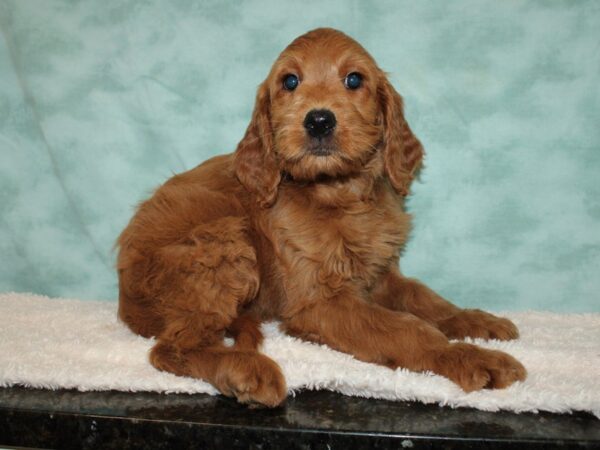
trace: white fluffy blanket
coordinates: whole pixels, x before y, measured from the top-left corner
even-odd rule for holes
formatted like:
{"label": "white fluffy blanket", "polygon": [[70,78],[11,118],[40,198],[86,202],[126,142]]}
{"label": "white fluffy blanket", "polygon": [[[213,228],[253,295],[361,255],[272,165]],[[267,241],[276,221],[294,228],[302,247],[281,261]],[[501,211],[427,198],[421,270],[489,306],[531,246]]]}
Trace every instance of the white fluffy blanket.
{"label": "white fluffy blanket", "polygon": [[[503,350],[517,357],[526,367],[529,373],[527,380],[504,390],[486,390],[467,394],[442,376],[390,369],[358,361],[352,357],[326,347],[304,342],[281,333],[275,323],[264,324],[265,342],[262,350],[282,366],[291,393],[303,389],[327,389],[349,395],[397,400],[406,400],[460,407],[467,406],[489,411],[499,410],[568,412],[575,410],[584,410],[600,416],[600,314],[558,314],[541,312],[506,313],[519,327],[522,337],[513,342],[475,341],[485,347]],[[148,363],[148,353],[154,341],[134,335],[116,317],[117,303],[50,298],[29,294],[0,294],[0,386],[20,385],[52,389],[151,391],[171,393],[217,393],[213,387],[202,381],[157,371]]]}

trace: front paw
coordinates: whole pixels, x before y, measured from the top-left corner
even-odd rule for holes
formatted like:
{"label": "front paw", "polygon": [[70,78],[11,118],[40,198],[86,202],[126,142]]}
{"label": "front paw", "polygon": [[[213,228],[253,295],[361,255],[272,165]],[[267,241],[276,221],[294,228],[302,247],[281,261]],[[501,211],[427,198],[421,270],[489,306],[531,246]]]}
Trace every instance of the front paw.
{"label": "front paw", "polygon": [[435,372],[448,378],[457,384],[466,392],[470,392],[485,388],[500,389],[505,388],[517,381],[522,381],[527,377],[527,372],[523,365],[513,357],[503,352],[485,349],[467,343],[457,343],[449,346],[435,355]]}
{"label": "front paw", "polygon": [[519,333],[517,327],[508,319],[498,317],[477,309],[463,310],[451,317],[438,322],[437,326],[449,339],[463,339],[467,337],[476,338],[488,339],[509,340],[519,338]]}
{"label": "front paw", "polygon": [[275,407],[281,405],[285,399],[287,394],[286,382],[279,366],[267,356],[254,351],[247,352],[237,352],[224,355],[220,361],[214,381],[214,386],[227,396],[237,398],[238,403],[247,404],[252,408],[263,407]]}

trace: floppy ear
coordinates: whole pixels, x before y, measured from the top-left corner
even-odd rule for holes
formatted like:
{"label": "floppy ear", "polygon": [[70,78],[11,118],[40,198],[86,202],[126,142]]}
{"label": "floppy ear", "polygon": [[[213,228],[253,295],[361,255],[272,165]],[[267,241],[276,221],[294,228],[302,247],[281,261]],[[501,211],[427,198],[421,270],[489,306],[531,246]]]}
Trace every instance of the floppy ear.
{"label": "floppy ear", "polygon": [[266,80],[258,89],[255,106],[250,123],[243,138],[238,145],[234,157],[234,165],[236,176],[244,187],[250,192],[255,194],[260,205],[264,207],[272,206],[277,196],[277,187],[280,181],[281,177],[273,151],[273,139],[270,118],[270,101]]}
{"label": "floppy ear", "polygon": [[412,132],[404,117],[402,99],[385,76],[381,75],[378,91],[383,117],[384,132],[383,137],[383,147],[384,169],[392,185],[397,192],[404,196],[408,195],[410,185],[417,171],[421,166],[424,155],[424,151],[422,145]]}

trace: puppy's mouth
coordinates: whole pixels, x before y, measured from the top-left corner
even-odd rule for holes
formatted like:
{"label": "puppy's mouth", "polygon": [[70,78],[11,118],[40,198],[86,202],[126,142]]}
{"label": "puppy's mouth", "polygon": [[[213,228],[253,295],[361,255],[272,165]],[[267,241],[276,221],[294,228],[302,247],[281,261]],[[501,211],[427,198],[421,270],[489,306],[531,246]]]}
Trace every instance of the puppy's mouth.
{"label": "puppy's mouth", "polygon": [[322,157],[326,157],[330,156],[336,152],[335,148],[329,147],[315,147],[317,148],[312,148],[308,150],[308,153],[312,156]]}
{"label": "puppy's mouth", "polygon": [[338,151],[337,147],[332,136],[328,136],[324,138],[309,138],[307,143],[305,147],[305,152],[310,155],[320,157],[325,157],[330,156],[334,154]]}

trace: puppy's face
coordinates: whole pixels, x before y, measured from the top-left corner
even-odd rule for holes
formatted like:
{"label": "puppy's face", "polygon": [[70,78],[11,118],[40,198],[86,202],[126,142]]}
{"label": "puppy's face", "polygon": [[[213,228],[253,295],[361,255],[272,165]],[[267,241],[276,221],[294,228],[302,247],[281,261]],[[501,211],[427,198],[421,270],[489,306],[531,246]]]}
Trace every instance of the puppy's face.
{"label": "puppy's face", "polygon": [[299,180],[315,180],[322,176],[333,177],[343,176],[359,171],[372,157],[382,139],[382,116],[377,93],[380,75],[374,61],[359,44],[340,33],[312,32],[297,39],[278,57],[266,82],[270,100],[270,118],[273,136],[273,149],[280,162],[281,168]]}
{"label": "puppy's face", "polygon": [[274,64],[267,79],[259,87],[251,122],[236,151],[234,163],[237,178],[248,191],[255,194],[258,203],[267,208],[276,201],[279,184],[283,173],[291,175],[294,180],[315,181],[352,176],[365,176],[375,180],[386,176],[395,191],[406,196],[414,172],[419,168],[424,152],[418,140],[412,133],[403,116],[402,100],[372,58],[358,43],[339,31],[331,29],[317,29],[300,36],[285,49]]}

